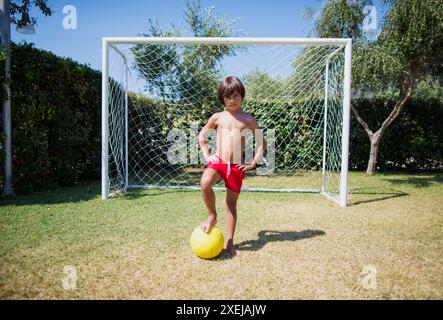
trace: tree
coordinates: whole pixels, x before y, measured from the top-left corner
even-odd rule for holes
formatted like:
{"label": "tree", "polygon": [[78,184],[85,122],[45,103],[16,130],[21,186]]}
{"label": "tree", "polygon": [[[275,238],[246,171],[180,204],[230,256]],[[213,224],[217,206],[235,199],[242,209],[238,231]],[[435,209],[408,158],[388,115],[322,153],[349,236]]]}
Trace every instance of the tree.
{"label": "tree", "polygon": [[[10,10],[11,16],[11,23],[15,24],[19,26],[26,22],[26,16],[28,13],[31,6],[35,6],[46,16],[50,16],[53,12],[47,4],[47,0],[22,0],[20,5],[17,1],[12,1]],[[36,25],[36,19],[33,17],[31,17],[29,22],[33,25]]]}
{"label": "tree", "polygon": [[377,93],[390,89],[395,92],[396,102],[393,108],[377,130],[372,130],[355,107],[351,105],[353,113],[368,135],[370,142],[370,153],[367,170],[367,174],[371,175],[375,173],[376,169],[378,149],[385,132],[402,111],[416,89],[419,82],[427,77],[441,75],[443,56],[443,7],[440,0],[384,0],[388,10],[383,21],[379,37],[374,42],[367,41],[361,32],[363,17],[361,13],[365,2],[356,0],[330,0],[322,10],[321,16],[315,26],[315,30],[320,37],[349,37],[355,39],[353,58],[353,88],[365,93]]}
{"label": "tree", "polygon": [[273,100],[277,99],[284,94],[285,88],[285,81],[283,80],[274,78],[270,74],[263,70],[256,68],[247,74],[244,78],[244,82],[247,89],[248,97],[255,100]]}
{"label": "tree", "polygon": [[360,0],[330,0],[323,6],[320,12],[317,12],[311,8],[306,8],[304,15],[305,18],[313,18],[315,25],[314,29],[321,37],[343,37],[355,40],[362,35],[361,25],[364,18],[363,11],[363,5],[364,1]]}
{"label": "tree", "polygon": [[[220,62],[223,58],[234,55],[238,47],[229,45],[151,45],[141,44],[133,47],[132,51],[135,58],[135,68],[146,82],[146,89],[152,94],[160,96],[165,102],[169,101],[173,102],[176,108],[183,102],[194,104],[200,113],[213,111],[217,106],[217,100],[215,94],[220,77]],[[186,2],[185,18],[188,29],[183,30],[173,25],[167,30],[162,30],[155,19],[149,19],[150,26],[147,33],[142,34],[143,36],[160,37],[175,37],[182,36],[186,31],[196,37],[234,37],[239,35],[240,33],[231,29],[231,25],[236,21],[219,17],[215,13],[213,7],[203,9],[200,1]],[[190,106],[186,105],[188,111]]]}

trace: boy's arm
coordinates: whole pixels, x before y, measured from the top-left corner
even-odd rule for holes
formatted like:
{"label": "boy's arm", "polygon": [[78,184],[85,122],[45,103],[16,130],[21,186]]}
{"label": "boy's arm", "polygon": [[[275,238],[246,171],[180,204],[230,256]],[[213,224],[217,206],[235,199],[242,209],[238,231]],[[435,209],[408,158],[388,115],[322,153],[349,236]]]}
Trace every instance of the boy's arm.
{"label": "boy's arm", "polygon": [[258,161],[262,158],[264,151],[264,140],[263,131],[258,125],[257,121],[254,118],[251,124],[250,128],[253,132],[255,141],[258,145],[253,161],[251,163],[254,167],[257,165]]}
{"label": "boy's arm", "polygon": [[208,149],[206,141],[206,137],[210,130],[215,129],[217,125],[217,121],[218,117],[216,113],[210,117],[210,118],[207,123],[200,132],[199,135],[199,145],[205,158],[205,159],[209,159],[210,153]]}
{"label": "boy's arm", "polygon": [[251,164],[241,165],[237,167],[242,171],[245,172],[254,168],[262,157],[264,152],[264,142],[263,131],[258,125],[257,120],[253,119],[250,124],[248,128],[252,130],[254,137],[255,141],[258,145],[256,152],[252,161]]}

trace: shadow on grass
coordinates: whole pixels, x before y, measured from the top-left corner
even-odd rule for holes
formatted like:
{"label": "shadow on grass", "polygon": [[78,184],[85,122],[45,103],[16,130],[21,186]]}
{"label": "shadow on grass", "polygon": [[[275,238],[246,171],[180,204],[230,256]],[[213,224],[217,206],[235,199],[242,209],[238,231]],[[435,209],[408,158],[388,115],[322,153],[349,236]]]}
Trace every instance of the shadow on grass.
{"label": "shadow on grass", "polygon": [[384,180],[389,182],[394,185],[407,185],[419,188],[424,188],[429,187],[434,184],[443,184],[443,174],[435,174],[437,175],[429,176],[417,176],[417,175],[409,177],[402,179],[384,179]]}
{"label": "shadow on grass", "polygon": [[[314,237],[323,235],[327,234],[321,230],[306,230],[298,232],[299,231],[283,231],[267,230],[263,230],[258,233],[258,239],[244,241],[236,245],[235,246],[238,251],[257,251],[262,249],[267,243],[271,242],[292,241],[296,241]],[[225,250],[223,250],[222,254],[213,260],[224,260],[232,258],[230,254]]]}
{"label": "shadow on grass", "polygon": [[[142,198],[144,197],[159,196],[170,194],[185,193],[200,192],[200,190],[184,189],[146,189],[140,188],[138,189],[132,189],[129,191],[119,196],[121,198],[130,200]],[[149,190],[149,192],[146,191]]]}
{"label": "shadow on grass", "polygon": [[[88,201],[101,199],[101,187],[100,183],[92,183],[69,187],[62,187],[52,190],[38,191],[28,194],[11,197],[0,198],[0,207],[9,205],[14,206],[39,205],[54,205],[61,204],[76,203]],[[140,188],[138,189],[131,189],[127,192],[124,192],[110,197],[108,201],[120,199],[133,200],[145,197],[160,196],[175,193],[195,192],[197,190],[175,189],[148,189]]]}
{"label": "shadow on grass", "polygon": [[0,198],[0,207],[10,205],[14,206],[37,205],[39,204],[44,205],[58,204],[77,203],[100,198],[101,194],[100,182],[93,182],[81,184],[75,186],[61,187],[52,190],[36,191],[29,194],[19,195],[11,197]]}
{"label": "shadow on grass", "polygon": [[[389,189],[391,190],[386,190],[378,188],[372,187],[362,188],[352,189],[350,193],[352,195],[349,201],[348,206],[354,206],[365,203],[376,202],[394,198],[401,197],[409,195],[409,194],[402,191],[395,190]],[[365,196],[363,200],[352,199],[355,195],[360,195]],[[362,197],[357,197],[360,198]]]}

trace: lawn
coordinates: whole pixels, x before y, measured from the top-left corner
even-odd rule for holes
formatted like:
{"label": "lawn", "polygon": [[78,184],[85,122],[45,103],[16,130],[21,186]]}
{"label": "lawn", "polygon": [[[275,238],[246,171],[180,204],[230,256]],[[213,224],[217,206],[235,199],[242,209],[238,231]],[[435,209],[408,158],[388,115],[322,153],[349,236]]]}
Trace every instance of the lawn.
{"label": "lawn", "polygon": [[[443,299],[443,174],[379,174],[369,177],[353,172],[349,178],[351,196],[349,208],[341,208],[321,195],[306,193],[242,193],[239,202],[236,238],[240,256],[231,259],[225,251],[214,260],[201,260],[193,255],[189,243],[191,231],[207,216],[198,191],[162,190],[136,190],[104,202],[100,197],[100,185],[96,183],[21,196],[0,202],[0,298],[5,299],[203,299]],[[76,289],[64,289],[63,281],[67,276],[63,269],[67,266],[74,266],[77,273]],[[224,192],[216,192],[220,228],[225,232]]]}

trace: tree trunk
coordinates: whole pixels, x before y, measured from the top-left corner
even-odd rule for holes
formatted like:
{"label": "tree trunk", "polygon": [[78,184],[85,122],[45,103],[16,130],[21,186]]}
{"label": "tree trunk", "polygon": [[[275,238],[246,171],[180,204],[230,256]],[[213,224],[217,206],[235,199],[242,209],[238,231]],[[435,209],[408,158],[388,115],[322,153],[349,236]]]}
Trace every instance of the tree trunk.
{"label": "tree trunk", "polygon": [[358,121],[363,127],[367,133],[370,140],[370,154],[366,174],[372,175],[376,172],[377,166],[377,158],[380,141],[382,137],[386,130],[398,116],[403,109],[406,103],[409,99],[411,95],[414,86],[409,84],[405,86],[404,90],[401,91],[400,98],[396,103],[393,109],[389,115],[384,121],[379,129],[375,133],[370,129],[368,125],[360,116],[357,109],[351,106],[353,112]]}
{"label": "tree trunk", "polygon": [[380,141],[380,136],[378,135],[373,135],[370,139],[370,153],[366,174],[371,175],[372,175],[376,172],[377,166],[376,167],[377,161],[378,149]]}

